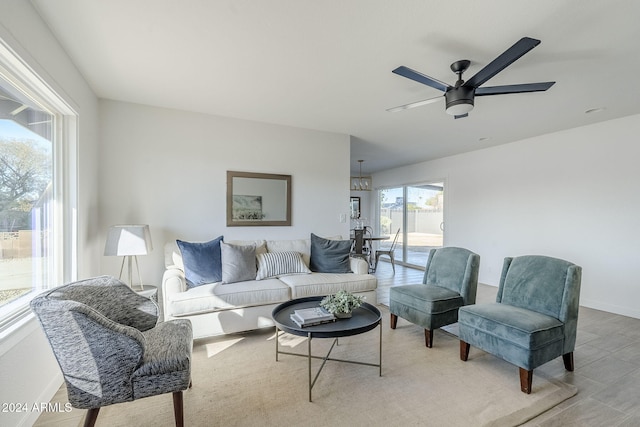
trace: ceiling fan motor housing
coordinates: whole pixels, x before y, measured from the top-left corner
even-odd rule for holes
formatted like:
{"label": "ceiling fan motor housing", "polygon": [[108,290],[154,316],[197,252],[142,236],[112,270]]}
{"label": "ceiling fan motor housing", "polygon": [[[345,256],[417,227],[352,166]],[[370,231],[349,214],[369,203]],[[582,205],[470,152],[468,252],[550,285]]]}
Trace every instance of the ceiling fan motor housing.
{"label": "ceiling fan motor housing", "polygon": [[463,86],[455,87],[445,92],[446,108],[446,113],[453,115],[461,115],[467,113],[473,109],[474,103],[475,88]]}

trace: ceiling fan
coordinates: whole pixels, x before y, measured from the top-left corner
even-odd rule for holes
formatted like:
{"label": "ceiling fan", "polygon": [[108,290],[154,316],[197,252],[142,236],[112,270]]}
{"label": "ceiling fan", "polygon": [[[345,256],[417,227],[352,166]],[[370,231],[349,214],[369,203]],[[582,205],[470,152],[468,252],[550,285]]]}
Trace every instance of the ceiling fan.
{"label": "ceiling fan", "polygon": [[[556,82],[548,82],[508,85],[488,87],[479,87],[535,47],[540,44],[540,40],[524,37],[517,42],[472,77],[465,82],[462,78],[462,74],[466,71],[470,64],[470,60],[459,60],[450,65],[451,70],[459,76],[454,86],[445,83],[404,66],[399,67],[393,70],[394,73],[434,88],[443,91],[446,103],[446,112],[456,119],[465,117],[474,108],[474,96],[483,96],[545,91]],[[389,112],[395,112],[429,104],[440,100],[442,96],[436,97],[388,109]]]}

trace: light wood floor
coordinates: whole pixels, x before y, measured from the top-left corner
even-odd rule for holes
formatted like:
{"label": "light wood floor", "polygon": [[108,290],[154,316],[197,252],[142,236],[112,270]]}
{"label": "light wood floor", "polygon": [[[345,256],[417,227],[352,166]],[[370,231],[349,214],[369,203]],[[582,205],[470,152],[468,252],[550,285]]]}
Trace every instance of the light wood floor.
{"label": "light wood floor", "polygon": [[[542,372],[578,387],[577,395],[525,424],[529,427],[568,426],[640,426],[640,319],[626,317],[584,307],[580,307],[576,348],[574,352],[575,372],[566,372],[561,357],[534,370],[534,383],[538,372]],[[375,274],[378,279],[378,302],[388,306],[390,286],[421,283],[424,271],[396,265],[395,275],[389,263],[381,261]],[[495,301],[496,287],[479,283],[477,301],[478,303]],[[437,346],[437,335],[442,331],[435,331],[434,341]],[[514,375],[518,375],[518,370],[514,366]]]}

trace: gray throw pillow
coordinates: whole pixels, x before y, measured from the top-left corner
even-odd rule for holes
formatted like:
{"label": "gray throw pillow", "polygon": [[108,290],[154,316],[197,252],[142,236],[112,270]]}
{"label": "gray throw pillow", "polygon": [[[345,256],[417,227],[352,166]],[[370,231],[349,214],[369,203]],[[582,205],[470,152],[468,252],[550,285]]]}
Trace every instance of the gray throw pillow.
{"label": "gray throw pillow", "polygon": [[351,273],[349,256],[351,245],[350,240],[331,240],[320,237],[312,233],[311,238],[310,265],[311,271],[329,273]]}
{"label": "gray throw pillow", "polygon": [[256,248],[255,244],[241,246],[228,244],[221,241],[222,279],[222,283],[231,283],[256,279]]}

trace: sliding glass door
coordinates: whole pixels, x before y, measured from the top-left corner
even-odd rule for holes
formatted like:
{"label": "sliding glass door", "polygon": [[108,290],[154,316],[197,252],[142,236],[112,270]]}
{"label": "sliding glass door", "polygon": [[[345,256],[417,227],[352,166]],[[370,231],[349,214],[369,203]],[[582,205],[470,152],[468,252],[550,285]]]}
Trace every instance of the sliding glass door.
{"label": "sliding glass door", "polygon": [[394,249],[395,261],[410,266],[425,267],[430,248],[443,247],[444,221],[443,217],[444,197],[444,182],[439,182],[419,184],[388,188],[378,190],[378,205],[379,230],[380,234],[388,235],[389,239],[380,243],[380,249],[390,249],[396,232],[400,230],[396,247]]}

